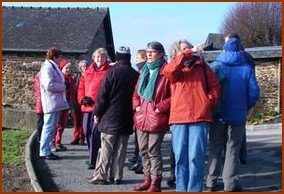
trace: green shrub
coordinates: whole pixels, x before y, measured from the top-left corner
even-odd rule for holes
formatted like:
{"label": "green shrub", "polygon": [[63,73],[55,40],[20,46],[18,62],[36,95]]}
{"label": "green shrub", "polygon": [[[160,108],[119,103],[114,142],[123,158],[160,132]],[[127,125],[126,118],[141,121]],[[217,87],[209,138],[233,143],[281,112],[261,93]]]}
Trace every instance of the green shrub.
{"label": "green shrub", "polygon": [[14,130],[9,129],[5,130],[2,129],[2,163],[7,164],[16,164],[23,163],[24,161],[25,146],[27,142],[28,139],[32,133],[32,131]]}

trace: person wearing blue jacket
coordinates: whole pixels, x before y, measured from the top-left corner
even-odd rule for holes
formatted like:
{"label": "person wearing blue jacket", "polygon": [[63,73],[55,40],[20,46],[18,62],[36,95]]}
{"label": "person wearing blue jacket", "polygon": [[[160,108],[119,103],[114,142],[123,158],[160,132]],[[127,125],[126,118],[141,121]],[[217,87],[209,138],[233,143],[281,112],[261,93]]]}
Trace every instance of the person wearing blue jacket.
{"label": "person wearing blue jacket", "polygon": [[207,191],[216,191],[216,185],[219,173],[220,173],[222,160],[222,151],[226,143],[226,153],[222,176],[224,184],[224,192],[241,191],[242,189],[239,179],[240,163],[239,154],[245,131],[246,118],[248,110],[252,108],[256,103],[259,97],[260,91],[253,67],[252,67],[247,58],[247,54],[243,51],[242,46],[239,40],[235,38],[231,38],[223,45],[223,51],[210,66],[218,77],[222,87],[221,96],[218,107],[213,110],[214,121],[211,129],[209,133],[209,147],[210,153],[208,165],[208,172],[205,189]]}

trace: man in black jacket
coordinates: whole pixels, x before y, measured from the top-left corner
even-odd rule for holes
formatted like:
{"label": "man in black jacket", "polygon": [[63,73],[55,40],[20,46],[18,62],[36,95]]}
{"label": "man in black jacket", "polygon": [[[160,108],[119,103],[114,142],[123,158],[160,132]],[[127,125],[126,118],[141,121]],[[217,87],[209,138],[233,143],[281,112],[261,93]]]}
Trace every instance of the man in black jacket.
{"label": "man in black jacket", "polygon": [[95,122],[98,122],[98,127],[101,133],[101,147],[98,162],[94,172],[93,178],[90,182],[94,184],[107,184],[108,171],[110,168],[110,175],[109,180],[113,181],[116,184],[120,184],[123,177],[123,166],[125,161],[127,145],[129,135],[133,133],[133,120],[132,97],[139,74],[131,66],[130,59],[131,57],[129,48],[125,47],[120,47],[118,51],[116,51],[116,59],[117,61],[112,69],[105,76],[98,94],[94,111],[94,118]]}

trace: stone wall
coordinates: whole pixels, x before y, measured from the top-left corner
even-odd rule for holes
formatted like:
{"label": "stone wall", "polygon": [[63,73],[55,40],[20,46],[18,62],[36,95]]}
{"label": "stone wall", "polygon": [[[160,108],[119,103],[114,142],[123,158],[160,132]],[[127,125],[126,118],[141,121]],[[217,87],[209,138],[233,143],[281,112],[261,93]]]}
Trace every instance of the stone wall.
{"label": "stone wall", "polygon": [[272,110],[276,111],[280,111],[278,109],[278,85],[279,61],[281,64],[281,61],[275,59],[273,60],[261,60],[256,62],[256,68],[255,68],[257,79],[259,83],[260,89],[260,98],[255,107],[252,109],[251,114],[262,113],[267,113]]}
{"label": "stone wall", "polygon": [[[35,104],[33,84],[34,86],[34,78],[36,74],[40,69],[41,64],[45,61],[45,54],[41,53],[42,54],[3,54],[2,59],[2,105],[8,106],[8,107],[24,109],[29,110],[33,110]],[[72,62],[74,70],[76,68],[78,63],[77,56],[65,55],[63,56]]]}

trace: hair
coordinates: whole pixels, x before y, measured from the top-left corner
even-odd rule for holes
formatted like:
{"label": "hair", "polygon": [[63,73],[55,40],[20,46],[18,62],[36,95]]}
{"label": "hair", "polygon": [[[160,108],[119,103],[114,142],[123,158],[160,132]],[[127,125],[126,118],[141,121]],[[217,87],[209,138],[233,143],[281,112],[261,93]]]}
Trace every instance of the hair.
{"label": "hair", "polygon": [[147,54],[145,49],[141,49],[137,50],[137,55],[141,55],[141,59],[142,58],[146,60],[147,60]]}
{"label": "hair", "polygon": [[236,33],[231,33],[227,34],[224,38],[224,40],[227,36],[229,39],[234,38],[235,38],[240,41],[240,38],[238,34]]}
{"label": "hair", "polygon": [[186,44],[191,48],[193,48],[193,45],[186,40],[179,40],[175,42],[174,42],[170,49],[170,58],[173,59],[179,52],[180,54],[181,49],[180,51],[180,46],[182,43]]}
{"label": "hair", "polygon": [[60,58],[58,57],[62,56],[62,51],[55,47],[52,47],[48,49],[46,55],[46,59],[54,60],[52,59],[56,58]]}
{"label": "hair", "polygon": [[152,42],[151,42],[147,44],[147,48],[150,48],[155,50],[159,52],[160,53],[166,54],[165,53],[165,52],[164,48],[162,44],[156,41]]}
{"label": "hair", "polygon": [[96,49],[93,53],[92,56],[93,60],[94,59],[94,55],[98,54],[97,55],[105,56],[107,60],[107,61],[111,61],[111,60],[106,49],[101,47],[101,48]]}

